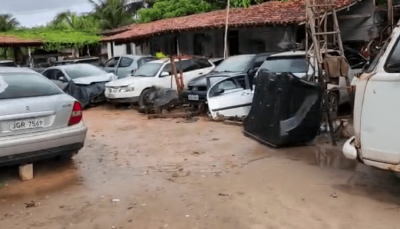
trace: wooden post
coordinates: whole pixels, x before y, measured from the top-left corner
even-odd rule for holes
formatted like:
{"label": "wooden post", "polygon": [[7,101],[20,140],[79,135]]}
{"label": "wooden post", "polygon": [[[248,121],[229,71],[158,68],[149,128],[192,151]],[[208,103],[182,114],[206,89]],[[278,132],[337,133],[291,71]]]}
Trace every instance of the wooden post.
{"label": "wooden post", "polygon": [[228,28],[229,16],[230,0],[228,0],[227,5],[226,22],[225,29],[224,46],[224,58],[225,60],[228,56],[228,40],[227,42],[228,38],[227,40],[228,34]]}
{"label": "wooden post", "polygon": [[392,31],[394,23],[393,12],[393,0],[387,0],[388,8],[388,20],[389,28],[390,28],[388,32],[390,34]]}

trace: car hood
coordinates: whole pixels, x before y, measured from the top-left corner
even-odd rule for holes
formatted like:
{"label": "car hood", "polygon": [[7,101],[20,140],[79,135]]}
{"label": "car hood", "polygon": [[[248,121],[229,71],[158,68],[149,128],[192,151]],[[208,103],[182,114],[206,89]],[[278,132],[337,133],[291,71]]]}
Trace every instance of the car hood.
{"label": "car hood", "polygon": [[116,79],[116,76],[112,73],[107,74],[98,76],[94,76],[84,77],[73,79],[73,81],[75,84],[84,85],[89,85],[93,83],[104,82],[112,81]]}
{"label": "car hood", "polygon": [[127,86],[133,84],[145,83],[150,82],[154,82],[155,77],[136,77],[131,76],[127,77],[110,82],[105,85],[107,86],[116,87],[120,87]]}
{"label": "car hood", "polygon": [[207,85],[207,77],[226,77],[226,78],[243,74],[243,72],[210,72],[210,73],[197,77],[191,80],[188,84],[188,86],[203,86]]}

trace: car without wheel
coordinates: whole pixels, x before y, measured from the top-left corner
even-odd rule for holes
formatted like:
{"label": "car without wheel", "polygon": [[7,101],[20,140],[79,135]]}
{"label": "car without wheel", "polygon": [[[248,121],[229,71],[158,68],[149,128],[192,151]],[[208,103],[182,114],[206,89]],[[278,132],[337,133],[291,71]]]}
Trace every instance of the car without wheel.
{"label": "car without wheel", "polygon": [[85,141],[87,129],[82,120],[82,108],[79,102],[72,97],[66,94],[49,80],[31,69],[23,68],[0,67],[0,107],[4,108],[0,110],[0,165],[18,164],[31,163],[46,158],[61,156],[69,158],[78,152],[83,146]]}

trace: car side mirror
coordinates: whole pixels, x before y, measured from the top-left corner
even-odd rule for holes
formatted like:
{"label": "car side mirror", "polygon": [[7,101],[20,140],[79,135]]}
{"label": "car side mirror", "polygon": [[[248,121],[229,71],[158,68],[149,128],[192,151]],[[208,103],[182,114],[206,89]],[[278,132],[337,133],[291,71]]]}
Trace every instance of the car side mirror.
{"label": "car side mirror", "polygon": [[137,69],[132,69],[131,72],[131,74],[134,74],[135,73]]}
{"label": "car side mirror", "polygon": [[61,76],[57,79],[62,82],[67,82],[66,78],[63,76]]}
{"label": "car side mirror", "polygon": [[167,72],[161,72],[160,77],[165,77],[171,75]]}
{"label": "car side mirror", "polygon": [[222,88],[218,90],[218,94],[221,94],[225,92],[226,91]]}

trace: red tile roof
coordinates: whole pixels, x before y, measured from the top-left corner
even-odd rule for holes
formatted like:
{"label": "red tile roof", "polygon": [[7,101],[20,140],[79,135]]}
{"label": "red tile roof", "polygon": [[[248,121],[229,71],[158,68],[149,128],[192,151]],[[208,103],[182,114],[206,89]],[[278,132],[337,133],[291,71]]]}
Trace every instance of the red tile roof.
{"label": "red tile roof", "polygon": [[42,45],[43,43],[42,41],[33,39],[28,39],[20,38],[10,35],[4,35],[0,34],[0,47],[22,46],[35,46]]}
{"label": "red tile roof", "polygon": [[[175,32],[201,29],[224,28],[226,21],[226,10],[218,10],[209,12],[180,17],[164,19],[152,22],[140,24],[137,24],[129,30],[115,35],[103,38],[102,41],[122,41],[133,40],[166,33],[173,33]],[[229,20],[229,26],[237,27],[256,26],[279,24],[296,24],[305,21],[305,0],[289,0],[284,2],[278,1],[272,1],[246,8],[238,8],[230,9]],[[336,8],[339,9],[349,6],[356,2],[356,0],[335,0]]]}

